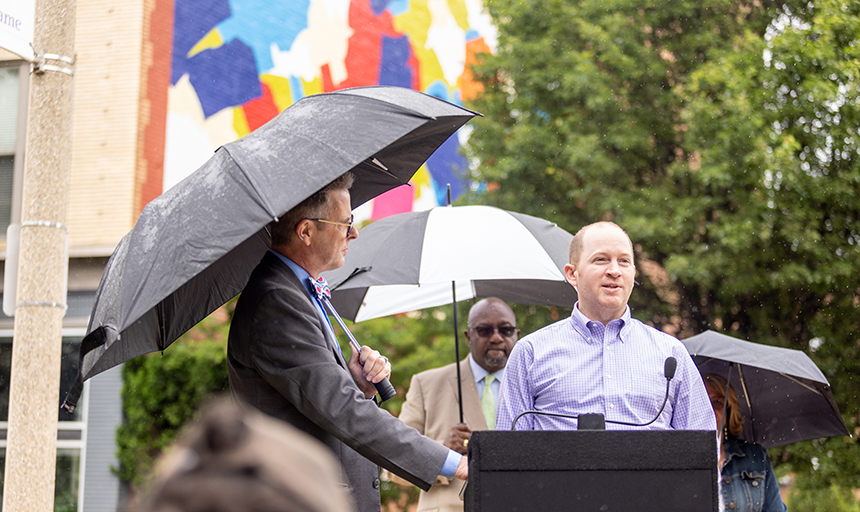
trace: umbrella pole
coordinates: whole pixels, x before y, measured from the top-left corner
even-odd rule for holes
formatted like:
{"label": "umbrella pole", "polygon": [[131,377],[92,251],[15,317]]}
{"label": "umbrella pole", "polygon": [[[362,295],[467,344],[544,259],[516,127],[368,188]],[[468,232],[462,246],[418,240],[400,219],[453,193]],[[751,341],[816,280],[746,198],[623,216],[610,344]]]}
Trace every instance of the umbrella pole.
{"label": "umbrella pole", "polygon": [[456,290],[456,282],[452,280],[452,289],[453,303],[452,301],[455,338],[455,351],[457,378],[459,417],[460,423],[464,423],[462,399],[462,388],[460,364],[459,339],[459,333],[457,309]]}
{"label": "umbrella pole", "polygon": [[733,362],[729,362],[729,368],[727,378],[727,386],[725,391],[724,398],[723,411],[721,417],[721,424],[719,425],[718,438],[721,446],[723,442],[724,430],[726,422],[726,417],[728,402],[730,382],[731,375],[734,364]]}
{"label": "umbrella pole", "polygon": [[[452,280],[452,303],[455,339],[455,362],[457,377],[458,403],[459,415],[459,422],[464,424],[464,418],[462,401],[462,388],[460,364],[459,339],[458,314],[457,310],[456,287],[456,282]],[[452,207],[451,196],[451,187],[449,182],[447,185],[447,206]]]}
{"label": "umbrella pole", "polygon": [[750,416],[750,430],[752,434],[753,439],[756,439],[755,424],[754,413],[749,396],[744,376],[741,365],[739,365],[739,378],[746,402],[749,410]]}

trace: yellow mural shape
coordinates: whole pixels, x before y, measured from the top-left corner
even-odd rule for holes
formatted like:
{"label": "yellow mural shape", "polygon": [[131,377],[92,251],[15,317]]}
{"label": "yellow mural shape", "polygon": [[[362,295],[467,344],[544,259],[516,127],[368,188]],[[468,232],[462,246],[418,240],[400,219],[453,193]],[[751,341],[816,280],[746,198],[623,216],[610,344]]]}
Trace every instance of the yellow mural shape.
{"label": "yellow mural shape", "polygon": [[324,92],[323,87],[323,82],[321,76],[316,76],[313,81],[302,80],[303,84],[304,94],[306,96],[317,94]]}
{"label": "yellow mural shape", "polygon": [[209,33],[197,42],[188,53],[187,56],[189,58],[205,50],[217,48],[223,45],[223,40],[218,31],[213,28]]}
{"label": "yellow mural shape", "polygon": [[293,102],[290,86],[290,82],[288,78],[270,74],[263,74],[260,78],[261,82],[268,86],[272,94],[274,103],[279,112],[290,106]]}
{"label": "yellow mural shape", "polygon": [[243,108],[239,107],[236,107],[232,109],[233,111],[233,126],[236,132],[238,138],[244,137],[246,135],[251,131]]}
{"label": "yellow mural shape", "polygon": [[430,175],[425,164],[422,164],[418,171],[413,176],[410,180],[410,182],[413,186],[414,194],[414,200],[419,198],[422,194],[422,189],[431,187],[431,180]]}

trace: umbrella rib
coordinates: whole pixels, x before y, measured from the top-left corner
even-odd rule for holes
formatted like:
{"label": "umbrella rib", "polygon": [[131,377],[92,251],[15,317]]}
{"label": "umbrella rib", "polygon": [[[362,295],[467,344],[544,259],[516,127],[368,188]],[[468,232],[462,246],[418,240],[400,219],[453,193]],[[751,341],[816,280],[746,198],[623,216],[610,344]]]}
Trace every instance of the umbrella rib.
{"label": "umbrella rib", "polygon": [[738,364],[739,381],[740,381],[742,389],[743,389],[744,397],[750,413],[750,424],[753,438],[756,438],[756,433],[755,416],[751,404],[748,390],[746,384],[745,377],[743,371],[743,364]]}
{"label": "umbrella rib", "polygon": [[738,364],[738,367],[740,382],[743,389],[745,399],[751,414],[751,420],[752,418],[752,409],[749,397],[749,394],[746,385],[745,378],[743,374],[743,369],[742,371],[743,365]]}
{"label": "umbrella rib", "polygon": [[811,391],[819,395],[819,396],[823,396],[822,393],[813,387],[806,384],[800,381],[794,377],[778,371],[779,374]]}
{"label": "umbrella rib", "polygon": [[402,184],[407,184],[408,186],[409,182],[403,183],[399,177],[392,173],[388,171],[388,169],[383,166],[376,157],[369,157],[366,161],[373,164],[372,168],[389,176],[393,178]]}

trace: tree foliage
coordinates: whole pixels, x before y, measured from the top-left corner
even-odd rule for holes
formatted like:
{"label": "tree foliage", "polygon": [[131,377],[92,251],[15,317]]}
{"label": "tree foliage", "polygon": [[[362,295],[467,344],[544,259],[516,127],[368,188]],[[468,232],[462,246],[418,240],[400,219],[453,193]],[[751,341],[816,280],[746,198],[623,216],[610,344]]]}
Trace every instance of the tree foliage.
{"label": "tree foliage", "polygon": [[155,461],[165,448],[169,446],[184,425],[193,418],[204,401],[213,395],[228,392],[226,356],[226,335],[233,304],[229,304],[202,322],[175,342],[162,353],[153,353],[133,359],[122,366],[123,384],[122,396],[125,421],[117,430],[117,458],[120,466],[114,469],[121,479],[138,487],[146,481]]}
{"label": "tree foliage", "polygon": [[[860,433],[860,367],[860,153],[860,4],[835,1],[732,2],[719,0],[657,2],[554,0],[526,3],[511,0],[488,0],[487,6],[499,29],[498,49],[474,69],[484,92],[468,105],[486,116],[473,122],[468,151],[479,163],[472,177],[490,184],[475,200],[548,218],[571,231],[596,220],[613,220],[626,229],[636,245],[640,286],[630,302],[635,316],[682,338],[711,328],[757,342],[807,350],[826,373],[850,431]],[[860,450],[854,438],[837,438],[795,445],[771,454],[784,468],[824,486],[826,481],[850,488],[860,487]]]}

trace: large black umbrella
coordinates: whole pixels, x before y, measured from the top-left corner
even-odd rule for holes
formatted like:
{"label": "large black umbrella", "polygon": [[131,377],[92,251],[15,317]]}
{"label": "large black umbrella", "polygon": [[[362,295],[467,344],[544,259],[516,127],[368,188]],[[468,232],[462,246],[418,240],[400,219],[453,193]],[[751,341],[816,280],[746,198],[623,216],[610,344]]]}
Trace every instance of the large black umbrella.
{"label": "large black umbrella", "polygon": [[833,397],[827,379],[811,359],[801,351],[748,342],[712,331],[707,331],[682,341],[694,359],[701,373],[715,373],[727,378],[737,394],[744,419],[743,439],[756,442],[767,448],[775,447],[811,439],[849,434]]}
{"label": "large black umbrella", "polygon": [[137,356],[162,349],[243,289],[251,272],[268,248],[270,236],[265,226],[345,172],[352,171],[357,177],[350,194],[353,208],[392,188],[405,184],[432,153],[476,113],[413,90],[394,87],[367,87],[305,97],[252,133],[222,147],[200,169],[147,205],[132,231],[123,238],[110,259],[101,279],[87,333],[82,343],[79,377],[62,406],[73,411],[86,379]]}
{"label": "large black umbrella", "polygon": [[[358,321],[445,304],[454,303],[455,361],[459,361],[459,345],[456,306],[457,299],[494,296],[508,302],[572,307],[576,300],[576,291],[566,280],[564,270],[572,235],[552,222],[540,218],[487,206],[474,205],[457,207],[438,207],[425,211],[400,214],[384,218],[363,229],[359,238],[353,241],[342,267],[324,274],[332,287],[332,301],[342,316]],[[463,422],[459,369],[457,364],[460,418]]]}

